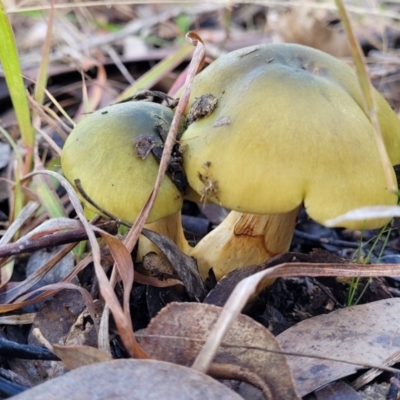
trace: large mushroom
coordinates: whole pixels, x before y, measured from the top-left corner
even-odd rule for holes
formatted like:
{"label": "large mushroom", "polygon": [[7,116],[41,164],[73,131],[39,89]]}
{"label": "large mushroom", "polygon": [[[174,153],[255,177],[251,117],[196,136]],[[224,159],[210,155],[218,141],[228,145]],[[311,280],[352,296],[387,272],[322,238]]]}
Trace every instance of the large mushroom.
{"label": "large mushroom", "polygon": [[[180,140],[184,158],[184,167],[190,186],[205,199],[222,205],[233,210],[226,220],[202,240],[191,253],[197,260],[203,277],[211,267],[218,279],[233,269],[261,262],[273,255],[287,251],[292,237],[299,208],[303,205],[311,218],[323,225],[326,221],[350,210],[364,206],[397,204],[397,195],[388,189],[376,142],[374,130],[363,108],[363,98],[354,72],[347,64],[323,52],[303,46],[288,44],[270,44],[241,49],[220,57],[195,78],[190,102],[186,112],[190,124]],[[389,105],[378,92],[374,90],[378,117],[387,151],[392,165],[400,164],[400,122]],[[379,228],[389,221],[382,218],[359,222],[349,222],[341,226],[351,229]]]}
{"label": "large mushroom", "polygon": [[[162,151],[163,142],[160,136],[161,132],[168,132],[173,116],[173,110],[158,104],[141,101],[135,101],[112,105],[90,114],[78,124],[69,136],[64,146],[61,161],[63,171],[66,177],[75,187],[86,207],[96,213],[108,215],[128,224],[133,224],[148,198],[153,188],[159,168],[158,160],[151,152],[157,148]],[[169,176],[164,176],[159,193],[147,221],[154,224],[157,231],[170,237],[183,251],[188,247],[180,222],[180,212],[183,201],[183,194]]]}

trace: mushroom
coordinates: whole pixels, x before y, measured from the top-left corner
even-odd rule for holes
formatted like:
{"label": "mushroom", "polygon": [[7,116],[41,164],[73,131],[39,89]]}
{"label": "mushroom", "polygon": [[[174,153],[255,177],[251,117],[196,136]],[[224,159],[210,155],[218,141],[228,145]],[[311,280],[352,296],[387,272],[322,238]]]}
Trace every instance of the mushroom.
{"label": "mushroom", "polygon": [[[159,164],[156,158],[151,152],[157,149],[161,151],[163,143],[160,137],[160,132],[168,132],[173,116],[173,110],[158,104],[140,101],[134,101],[112,105],[90,114],[73,129],[64,146],[61,159],[62,169],[67,179],[72,183],[86,208],[100,214],[111,216],[127,224],[133,223],[150,195],[158,172]],[[183,195],[171,178],[165,175],[147,222],[155,224],[158,232],[168,235],[181,249],[186,249],[188,245],[182,232],[180,213],[183,202]],[[141,239],[142,247],[146,241]]]}
{"label": "mushroom", "polygon": [[[184,161],[184,167],[190,186],[204,199],[234,210],[218,227],[199,242],[191,254],[197,259],[201,273],[205,278],[212,267],[218,280],[233,269],[259,263],[272,256],[288,251],[299,209],[303,204],[310,217],[321,224],[352,209],[373,205],[395,205],[398,195],[388,190],[372,126],[363,108],[363,99],[356,76],[351,67],[331,56],[315,49],[293,44],[268,44],[237,50],[221,57],[196,76],[186,114],[190,124],[180,139]],[[400,122],[389,105],[378,92],[374,90],[377,112],[388,155],[393,166],[400,163]],[[390,220],[381,218],[362,222],[355,221],[340,225],[348,229],[379,228]]]}

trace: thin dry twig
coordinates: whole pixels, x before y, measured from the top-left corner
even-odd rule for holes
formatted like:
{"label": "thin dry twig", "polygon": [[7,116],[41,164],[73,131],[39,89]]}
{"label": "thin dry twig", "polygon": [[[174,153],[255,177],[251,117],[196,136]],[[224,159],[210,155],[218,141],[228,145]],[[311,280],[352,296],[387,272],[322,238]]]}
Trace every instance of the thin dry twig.
{"label": "thin dry twig", "polygon": [[[32,238],[22,238],[16,242],[0,246],[0,258],[8,257],[19,254],[31,252],[52,246],[57,246],[70,243],[75,243],[88,239],[87,233],[83,227],[78,229],[48,234],[40,237]],[[98,227],[103,230],[116,232],[116,225],[114,221],[110,221],[99,225]],[[100,232],[95,232],[96,237],[100,237]]]}
{"label": "thin dry twig", "polygon": [[[193,2],[186,0],[175,0],[173,4],[180,5],[192,5],[192,7],[185,9],[185,13],[192,13],[207,12],[207,6],[209,12],[235,4],[260,4],[268,7],[277,6],[306,7],[312,9],[320,9],[334,11],[336,10],[335,6],[330,2],[323,3],[319,1],[291,0],[283,3],[282,0],[205,0],[200,5],[193,6]],[[117,5],[126,5],[143,4],[143,0],[103,0],[101,1],[85,1],[74,3],[59,3],[54,5],[54,9],[70,9],[88,7],[111,7]],[[349,5],[347,8],[349,12],[361,15],[379,16],[396,20],[400,20],[400,13],[390,10],[386,10],[376,7],[361,7]],[[52,7],[46,3],[42,5],[29,7],[9,7],[6,12],[10,14],[34,11],[43,11],[48,10]],[[147,0],[145,4],[171,4],[171,0]]]}
{"label": "thin dry twig", "polygon": [[188,71],[181,97],[178,103],[165,144],[156,181],[150,196],[139,215],[135,223],[129,232],[124,242],[129,251],[132,251],[145,224],[159,190],[163,178],[165,174],[173,147],[175,144],[180,120],[188,103],[191,91],[192,82],[196,74],[203,64],[205,57],[205,50],[204,45],[200,37],[193,32],[189,32],[186,36],[187,40],[196,47]]}

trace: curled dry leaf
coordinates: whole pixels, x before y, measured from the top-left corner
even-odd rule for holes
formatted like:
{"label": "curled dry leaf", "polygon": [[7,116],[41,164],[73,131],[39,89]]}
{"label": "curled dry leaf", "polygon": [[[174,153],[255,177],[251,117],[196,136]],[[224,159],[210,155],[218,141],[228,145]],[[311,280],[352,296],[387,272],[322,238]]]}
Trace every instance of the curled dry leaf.
{"label": "curled dry leaf", "polygon": [[103,239],[107,244],[115,261],[120,276],[123,283],[124,290],[123,297],[123,308],[127,318],[129,318],[129,303],[130,293],[133,285],[134,275],[134,271],[133,262],[130,254],[127,249],[121,241],[117,238],[99,229],[99,231]]}
{"label": "curled dry leaf", "polygon": [[205,289],[202,280],[198,271],[196,261],[192,258],[182,253],[172,240],[155,232],[143,228],[142,234],[154,243],[164,254],[174,268],[176,273],[182,281],[188,293],[192,295],[197,299],[203,300],[205,294]]}
{"label": "curled dry leaf", "polygon": [[[245,315],[240,315],[235,321],[224,340],[225,344],[231,345],[231,347],[221,346],[210,369],[210,372],[216,371],[219,378],[222,374],[219,367],[224,364],[233,371],[241,368],[248,373],[261,379],[266,387],[264,391],[269,391],[271,399],[299,399],[293,384],[291,373],[284,355],[278,353],[280,348],[272,334],[264,327]],[[221,308],[212,305],[189,303],[171,303],[160,312],[151,322],[141,343],[142,347],[151,357],[187,366],[192,364],[220,313]],[[239,378],[237,374],[233,373],[231,377]],[[246,381],[255,382],[251,378]],[[275,352],[268,352],[268,349]]]}
{"label": "curled dry leaf", "polygon": [[185,367],[165,362],[153,360],[143,360],[131,359],[129,360],[116,360],[84,366],[65,374],[62,376],[37,386],[14,397],[15,400],[40,400],[44,399],[85,400],[89,399],[106,400],[113,399],[162,400],[206,400],[238,400],[242,398],[222,384],[203,374]]}
{"label": "curled dry leaf", "polygon": [[315,390],[325,384],[354,373],[364,365],[387,365],[384,361],[400,350],[400,326],[399,322],[400,304],[400,299],[394,298],[338,310],[326,315],[321,315],[301,322],[277,336],[277,338],[283,350],[290,352],[338,359],[355,363],[359,363],[359,366],[339,362],[308,357],[288,356],[289,364],[292,370],[297,389],[302,396]]}

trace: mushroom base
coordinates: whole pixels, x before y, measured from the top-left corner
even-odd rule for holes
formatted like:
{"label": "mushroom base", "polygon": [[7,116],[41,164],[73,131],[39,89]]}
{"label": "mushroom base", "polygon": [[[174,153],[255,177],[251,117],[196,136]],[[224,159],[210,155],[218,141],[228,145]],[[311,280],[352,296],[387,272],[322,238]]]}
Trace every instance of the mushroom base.
{"label": "mushroom base", "polygon": [[201,276],[205,279],[212,268],[217,280],[236,269],[252,265],[259,264],[265,260],[289,250],[295,227],[296,222],[300,207],[286,213],[281,214],[261,215],[243,213],[232,211],[220,225],[201,240],[189,254],[196,259]]}

